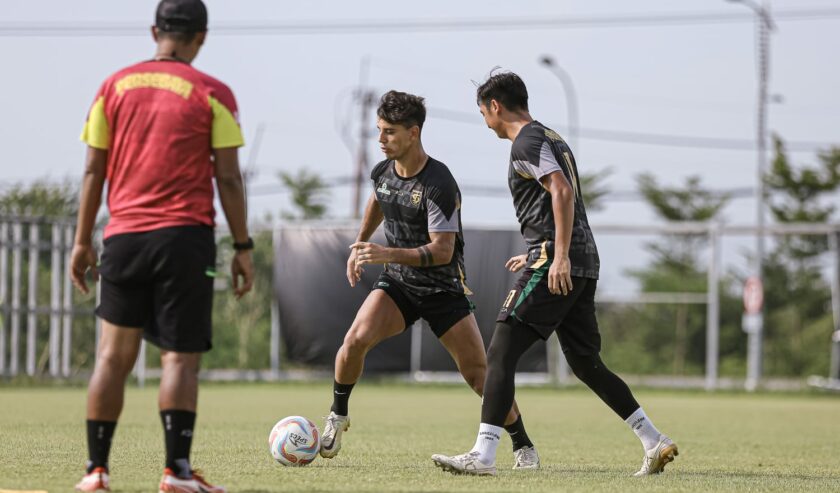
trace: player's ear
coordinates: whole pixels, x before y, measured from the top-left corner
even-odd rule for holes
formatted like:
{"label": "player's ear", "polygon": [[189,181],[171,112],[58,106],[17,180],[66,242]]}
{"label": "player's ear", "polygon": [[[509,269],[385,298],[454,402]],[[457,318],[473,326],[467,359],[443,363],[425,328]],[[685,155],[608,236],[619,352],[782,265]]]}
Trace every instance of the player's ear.
{"label": "player's ear", "polygon": [[204,31],[202,32],[198,32],[196,35],[195,41],[198,47],[202,47],[204,43],[206,38],[207,33],[208,32]]}
{"label": "player's ear", "polygon": [[157,43],[159,39],[158,31],[156,26],[152,25],[150,28],[150,30],[153,40]]}
{"label": "player's ear", "polygon": [[415,125],[411,127],[410,132],[412,139],[417,140],[419,140],[421,131],[419,125]]}
{"label": "player's ear", "polygon": [[491,109],[493,113],[498,114],[500,111],[501,106],[496,99],[491,99],[490,102],[490,109]]}

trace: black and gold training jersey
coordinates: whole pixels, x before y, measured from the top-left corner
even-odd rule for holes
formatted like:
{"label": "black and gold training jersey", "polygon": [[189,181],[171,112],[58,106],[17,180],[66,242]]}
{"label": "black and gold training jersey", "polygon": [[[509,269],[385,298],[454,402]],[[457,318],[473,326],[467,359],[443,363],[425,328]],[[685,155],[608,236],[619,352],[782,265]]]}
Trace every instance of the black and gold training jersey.
{"label": "black and gold training jersey", "polygon": [[555,226],[550,193],[541,185],[540,178],[554,172],[561,171],[574,190],[574,221],[569,252],[572,276],[598,279],[600,262],[594,238],[589,225],[581,193],[575,160],[566,142],[555,132],[535,120],[521,128],[511,147],[508,181],[521,231],[528,247],[529,260],[552,259],[554,251]]}
{"label": "black and gold training jersey", "polygon": [[453,256],[449,264],[427,267],[415,267],[398,264],[386,264],[385,272],[398,281],[411,293],[421,296],[440,292],[469,293],[465,285],[463,254],[464,243],[460,217],[461,197],[458,185],[446,165],[430,157],[423,168],[417,175],[407,178],[399,176],[396,172],[393,160],[386,160],[377,164],[371,173],[375,196],[384,214],[384,229],[389,247],[397,248],[417,248],[430,242],[429,232],[451,232],[456,234],[456,238]]}

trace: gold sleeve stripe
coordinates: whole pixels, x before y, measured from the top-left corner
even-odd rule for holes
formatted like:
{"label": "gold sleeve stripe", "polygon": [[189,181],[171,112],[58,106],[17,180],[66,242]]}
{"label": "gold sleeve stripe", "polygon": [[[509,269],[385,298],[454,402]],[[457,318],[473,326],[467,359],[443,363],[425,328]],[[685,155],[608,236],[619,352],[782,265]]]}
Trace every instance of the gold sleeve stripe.
{"label": "gold sleeve stripe", "polygon": [[100,96],[91,108],[80,138],[91,147],[105,150],[109,149],[110,141],[110,133],[108,123],[104,109],[104,97]]}
{"label": "gold sleeve stripe", "polygon": [[240,147],[244,145],[244,139],[239,125],[232,113],[228,108],[212,96],[208,96],[209,102],[212,108],[213,118],[211,138],[211,147],[215,149],[221,148]]}

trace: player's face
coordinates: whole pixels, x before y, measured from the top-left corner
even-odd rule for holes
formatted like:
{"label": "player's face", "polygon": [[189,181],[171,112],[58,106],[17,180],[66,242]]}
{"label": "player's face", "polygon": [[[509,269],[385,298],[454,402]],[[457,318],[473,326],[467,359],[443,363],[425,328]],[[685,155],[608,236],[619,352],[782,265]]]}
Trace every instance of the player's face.
{"label": "player's face", "polygon": [[388,159],[399,159],[406,154],[411,147],[415,145],[419,137],[419,127],[415,126],[408,128],[400,124],[392,124],[380,119],[377,121],[377,128],[379,132],[379,138],[380,148]]}
{"label": "player's face", "polygon": [[502,120],[499,114],[499,105],[495,100],[491,100],[489,106],[482,103],[479,104],[479,109],[488,127],[496,133],[498,137],[503,138],[502,129]]}

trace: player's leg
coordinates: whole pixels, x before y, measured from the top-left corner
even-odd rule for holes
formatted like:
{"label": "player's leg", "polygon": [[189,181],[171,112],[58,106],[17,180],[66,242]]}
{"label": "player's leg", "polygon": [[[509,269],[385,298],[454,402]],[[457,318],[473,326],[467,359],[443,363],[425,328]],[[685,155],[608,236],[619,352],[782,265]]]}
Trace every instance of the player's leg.
{"label": "player's leg", "polygon": [[[478,395],[482,396],[487,372],[487,359],[484,346],[477,323],[473,314],[469,313],[439,337],[440,341],[451,355],[464,379]],[[539,468],[539,456],[525,429],[522,418],[515,400],[504,421],[504,427],[511,438],[515,457],[514,469],[532,469]]]}
{"label": "player's leg", "polygon": [[437,465],[450,472],[483,475],[492,475],[496,473],[495,460],[497,447],[504,429],[503,425],[514,402],[514,380],[516,365],[521,356],[540,338],[539,334],[511,318],[509,322],[498,322],[487,353],[488,365],[484,388],[484,394],[482,402],[481,423],[476,441],[470,452],[455,456],[433,455],[432,459]]}
{"label": "player's leg", "polygon": [[108,486],[108,460],[114,431],[123,407],[125,382],[134,365],[138,352],[142,336],[142,329],[117,326],[103,319],[95,367],[88,386],[87,407],[87,425],[88,461],[86,475],[75,488],[80,491],[92,491],[105,490]]}
{"label": "player's leg", "polygon": [[146,246],[141,238],[130,238],[126,235],[117,235],[106,239],[100,262],[100,302],[96,309],[96,315],[102,320],[102,325],[95,366],[88,388],[87,411],[87,435],[89,458],[86,474],[75,488],[81,491],[107,490],[109,481],[108,459],[115,428],[123,406],[125,380],[134,365],[140,346],[144,326],[149,317],[151,306],[150,287],[148,283],[147,270],[142,253]]}
{"label": "player's leg", "polygon": [[662,471],[667,463],[673,460],[678,453],[677,446],[666,436],[660,433],[637,402],[627,384],[604,364],[599,355],[601,342],[597,322],[594,299],[597,281],[588,279],[574,279],[574,285],[583,284],[584,291],[579,298],[557,331],[568,363],[576,377],[584,383],[623,420],[628,424],[641,441],[645,452],[645,456],[642,467],[635,475],[657,474]]}
{"label": "player's leg", "polygon": [[154,270],[153,320],[146,332],[146,338],[161,349],[161,366],[162,372],[158,399],[161,422],[164,430],[165,452],[164,472],[159,485],[159,492],[225,492],[224,488],[211,485],[193,471],[190,456],[197,414],[198,376],[202,354],[212,348],[212,318],[213,290],[216,253],[215,237],[212,228],[201,226],[185,226],[158,230],[150,233],[153,249],[152,263]]}
{"label": "player's leg", "polygon": [[363,371],[366,354],[380,342],[405,330],[406,321],[398,303],[401,298],[397,287],[389,283],[388,288],[394,292],[387,292],[383,289],[374,289],[368,296],[359,310],[336,355],[333,397],[333,402],[321,436],[321,457],[334,458],[341,449],[341,440],[343,432],[349,428],[349,399],[353,388]]}

